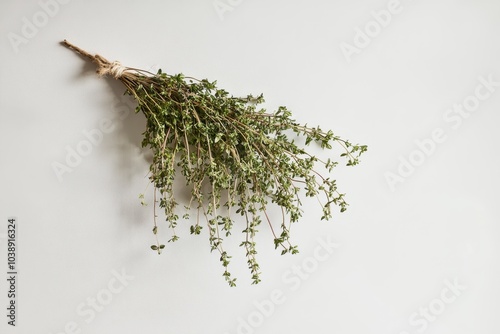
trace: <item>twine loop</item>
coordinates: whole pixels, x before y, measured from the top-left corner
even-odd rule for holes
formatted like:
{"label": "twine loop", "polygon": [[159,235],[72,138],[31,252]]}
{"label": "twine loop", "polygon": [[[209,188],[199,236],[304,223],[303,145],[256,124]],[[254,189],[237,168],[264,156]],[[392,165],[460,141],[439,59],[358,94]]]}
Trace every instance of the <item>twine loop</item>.
{"label": "twine loop", "polygon": [[124,72],[125,72],[129,69],[126,67],[121,65],[121,63],[117,61],[109,62],[104,62],[98,61],[99,65],[100,65],[97,72],[99,76],[110,75],[114,77],[114,78],[118,79],[123,76]]}

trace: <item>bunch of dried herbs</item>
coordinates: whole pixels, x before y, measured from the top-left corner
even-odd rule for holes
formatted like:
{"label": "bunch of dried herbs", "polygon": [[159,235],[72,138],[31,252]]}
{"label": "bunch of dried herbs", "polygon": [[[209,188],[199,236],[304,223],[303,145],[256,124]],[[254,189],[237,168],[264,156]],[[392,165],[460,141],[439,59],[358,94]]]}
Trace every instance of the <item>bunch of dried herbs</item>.
{"label": "bunch of dried herbs", "polygon": [[[217,87],[216,82],[186,77],[182,74],[170,75],[159,70],[156,74],[142,70],[123,66],[117,62],[111,62],[99,55],[92,55],[64,40],[63,44],[96,63],[98,75],[109,75],[121,81],[126,87],[126,92],[137,101],[136,111],[144,114],[147,120],[142,146],[150,149],[153,154],[149,177],[154,189],[154,232],[157,242],[150,247],[159,253],[166,247],[158,239],[157,210],[162,210],[168,227],[172,230],[171,242],[177,240],[176,228],[181,219],[187,219],[192,234],[200,234],[203,227],[207,227],[211,251],[218,251],[224,271],[223,276],[232,287],[236,284],[228,269],[231,257],[223,247],[223,240],[231,234],[235,228],[243,232],[243,239],[240,246],[245,249],[253,284],[260,282],[260,274],[255,239],[260,225],[267,224],[273,236],[275,248],[281,248],[281,253],[297,253],[297,247],[290,243],[290,224],[298,221],[302,215],[300,194],[310,197],[317,197],[322,208],[322,219],[332,218],[332,205],[338,206],[341,212],[346,210],[347,204],[334,179],[327,177],[339,162],[332,159],[320,159],[295,143],[294,136],[304,137],[306,145],[317,143],[321,148],[331,150],[336,144],[341,150],[339,156],[346,159],[346,165],[353,166],[358,164],[358,157],[368,149],[365,145],[354,145],[329,131],[296,123],[287,107],[279,107],[277,111],[270,113],[258,106],[264,102],[263,96],[234,97],[225,90]],[[187,203],[178,204],[174,191],[174,179],[181,173],[192,197]],[[274,205],[282,212],[278,222],[273,222],[268,211]],[[235,221],[235,216],[242,216],[241,220]],[[244,225],[235,226],[239,221]]]}

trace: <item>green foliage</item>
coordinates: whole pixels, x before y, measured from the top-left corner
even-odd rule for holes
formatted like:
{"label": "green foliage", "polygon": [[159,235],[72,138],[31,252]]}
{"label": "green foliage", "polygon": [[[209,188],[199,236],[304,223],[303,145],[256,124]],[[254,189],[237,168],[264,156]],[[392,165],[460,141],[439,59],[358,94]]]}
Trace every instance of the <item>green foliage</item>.
{"label": "green foliage", "polygon": [[[226,91],[217,87],[215,82],[187,78],[182,75],[167,75],[159,70],[156,75],[138,74],[131,79],[126,76],[119,79],[127,86],[127,92],[138,101],[137,112],[142,112],[147,117],[147,125],[142,145],[151,149],[153,153],[153,161],[150,168],[150,179],[159,195],[156,205],[163,209],[166,220],[175,234],[170,241],[176,241],[175,229],[179,221],[178,206],[174,192],[174,180],[178,172],[183,175],[192,195],[183,217],[188,220],[190,211],[196,211],[196,224],[190,227],[191,234],[201,234],[203,220],[208,231],[211,251],[218,251],[224,271],[223,275],[232,287],[236,282],[227,269],[231,258],[223,248],[223,239],[232,233],[234,225],[234,214],[241,215],[245,223],[241,229],[245,237],[240,246],[245,248],[249,270],[254,284],[260,281],[256,245],[254,239],[262,223],[268,224],[273,234],[275,247],[280,248],[282,254],[299,252],[290,242],[290,224],[298,221],[302,214],[300,196],[301,190],[309,197],[319,197],[323,212],[322,219],[332,218],[331,205],[337,205],[342,213],[348,207],[343,194],[339,192],[335,180],[325,177],[315,169],[319,166],[331,173],[338,163],[329,159],[323,161],[297,145],[289,134],[305,137],[306,146],[315,141],[323,149],[331,149],[335,143],[340,145],[348,166],[356,166],[360,154],[368,149],[363,145],[353,145],[337,136],[331,131],[299,124],[291,118],[291,112],[285,107],[280,107],[272,114],[256,107],[264,101],[262,94],[257,97],[235,98]],[[279,228],[271,221],[267,212],[270,205],[281,207],[282,216]]]}
{"label": "green foliage", "polygon": [[[265,101],[262,95],[255,97],[235,98],[226,91],[217,87],[215,82],[176,75],[167,75],[160,70],[155,74],[136,69],[123,67],[117,62],[111,62],[99,55],[92,55],[65,40],[61,44],[98,64],[98,75],[112,75],[126,86],[128,94],[134,97],[138,103],[136,111],[146,115],[147,124],[142,145],[151,149],[154,154],[149,176],[154,188],[153,220],[156,243],[150,247],[159,253],[166,247],[158,241],[157,209],[161,209],[173,234],[169,242],[177,241],[176,229],[182,209],[182,219],[189,219],[193,210],[196,214],[196,223],[190,226],[191,234],[200,235],[204,224],[208,232],[211,251],[219,251],[224,277],[231,287],[236,281],[228,271],[231,258],[223,247],[223,240],[231,234],[234,228],[240,229],[244,235],[240,246],[245,249],[248,267],[254,284],[260,283],[260,269],[257,260],[255,237],[262,223],[269,225],[274,241],[275,248],[281,248],[281,254],[298,252],[298,248],[290,243],[290,225],[298,221],[302,215],[300,195],[303,191],[307,197],[317,197],[323,210],[322,219],[332,218],[332,204],[339,207],[342,213],[348,207],[343,194],[339,192],[335,180],[320,174],[318,167],[330,174],[339,163],[329,158],[323,161],[297,145],[292,136],[305,138],[305,145],[315,142],[323,149],[331,150],[336,143],[341,149],[340,157],[345,158],[348,166],[358,165],[358,157],[368,149],[365,145],[356,145],[318,127],[310,127],[296,123],[287,107],[280,107],[273,114],[256,107]],[[174,180],[178,172],[182,175],[191,194],[190,202],[180,209],[174,193]],[[271,220],[267,210],[271,205],[281,209],[281,221],[275,224]],[[243,226],[236,226],[235,216],[242,216]],[[144,194],[140,194],[141,205],[145,205]]]}

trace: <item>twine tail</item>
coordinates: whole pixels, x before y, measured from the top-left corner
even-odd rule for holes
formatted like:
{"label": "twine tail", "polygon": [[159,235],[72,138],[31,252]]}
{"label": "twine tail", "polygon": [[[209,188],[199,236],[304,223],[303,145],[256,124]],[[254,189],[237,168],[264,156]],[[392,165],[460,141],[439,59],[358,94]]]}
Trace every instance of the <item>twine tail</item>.
{"label": "twine tail", "polygon": [[98,68],[96,72],[100,76],[110,75],[117,79],[121,78],[126,71],[130,69],[121,65],[120,62],[116,61],[111,62],[105,58],[97,54],[93,55],[82,49],[72,44],[65,39],[60,43],[68,48],[74,51],[82,56],[87,58],[93,62],[97,64]]}

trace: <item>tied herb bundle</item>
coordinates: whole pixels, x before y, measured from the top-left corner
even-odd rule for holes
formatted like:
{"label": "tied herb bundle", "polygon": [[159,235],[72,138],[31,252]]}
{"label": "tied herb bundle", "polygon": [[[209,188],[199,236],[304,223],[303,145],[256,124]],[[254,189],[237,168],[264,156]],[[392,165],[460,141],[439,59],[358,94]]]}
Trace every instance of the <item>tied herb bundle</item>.
{"label": "tied herb bundle", "polygon": [[[356,165],[361,154],[367,150],[366,145],[354,145],[328,131],[300,124],[295,121],[286,107],[280,107],[272,114],[256,107],[264,101],[263,96],[240,98],[231,96],[228,92],[217,87],[215,82],[187,77],[181,74],[169,75],[160,70],[155,74],[142,70],[123,66],[118,62],[111,62],[99,55],[92,55],[64,40],[62,44],[97,64],[97,74],[113,76],[125,85],[127,94],[131,95],[137,102],[136,112],[142,112],[148,121],[141,146],[150,148],[153,154],[149,177],[154,187],[153,230],[157,243],[150,247],[159,253],[166,247],[158,239],[157,210],[162,210],[173,236],[168,241],[177,241],[176,227],[181,218],[192,221],[189,232],[200,235],[203,226],[207,226],[211,251],[218,251],[223,268],[223,275],[230,286],[234,286],[236,279],[232,277],[228,269],[231,257],[223,247],[223,239],[231,234],[236,222],[234,216],[242,216],[241,221],[244,237],[240,246],[244,247],[253,285],[260,281],[260,269],[256,258],[257,254],[255,236],[261,224],[267,224],[273,236],[275,248],[281,248],[281,253],[298,253],[297,247],[290,243],[290,225],[298,221],[302,213],[300,196],[302,191],[309,197],[318,197],[322,210],[322,219],[332,218],[332,205],[337,205],[342,213],[348,207],[343,195],[337,188],[336,181],[319,173],[318,167],[328,174],[339,164],[330,158],[323,160],[309,153],[290,138],[290,134],[305,138],[305,145],[315,142],[325,149],[332,149],[335,144],[341,149],[340,157],[345,158],[348,166]],[[174,194],[174,180],[178,172],[182,174],[191,195],[181,210]],[[267,209],[274,204],[281,210],[281,218],[276,222],[272,221]],[[196,218],[189,219],[194,211]]]}

